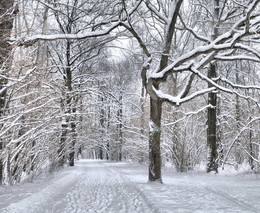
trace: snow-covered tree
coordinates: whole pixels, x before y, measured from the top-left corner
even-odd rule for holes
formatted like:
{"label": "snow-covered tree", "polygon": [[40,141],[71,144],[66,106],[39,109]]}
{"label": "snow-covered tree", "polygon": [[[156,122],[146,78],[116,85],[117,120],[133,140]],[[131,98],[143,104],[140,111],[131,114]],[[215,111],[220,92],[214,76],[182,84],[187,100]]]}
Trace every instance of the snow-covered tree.
{"label": "snow-covered tree", "polygon": [[[259,37],[259,0],[254,0],[249,2],[241,1],[211,1],[212,7],[208,7],[208,1],[185,1],[181,0],[145,1],[140,0],[136,1],[103,1],[96,4],[88,3],[90,19],[83,19],[90,25],[83,30],[78,32],[67,31],[45,35],[41,34],[11,39],[15,45],[30,46],[40,41],[51,41],[73,43],[73,40],[90,41],[98,38],[105,39],[115,33],[133,38],[137,41],[145,61],[141,73],[143,85],[150,97],[149,146],[149,180],[162,182],[161,171],[161,140],[163,113],[166,104],[172,105],[174,110],[181,105],[189,107],[189,103],[199,103],[200,108],[208,107],[214,111],[213,119],[209,117],[207,125],[211,129],[210,121],[212,121],[212,132],[208,134],[214,136],[214,139],[207,141],[215,146],[214,152],[210,157],[210,162],[208,171],[217,170],[216,155],[216,97],[225,94],[249,100],[251,105],[259,107],[259,100],[254,93],[259,94],[259,81],[252,85],[250,81],[240,82],[228,75],[229,71],[220,71],[220,65],[226,68],[226,64],[237,61],[247,61],[259,67],[259,48],[257,44]],[[54,12],[64,5],[60,5],[55,1],[52,6],[47,0],[44,4],[51,8]],[[235,142],[231,142],[229,149],[224,153],[224,163]],[[204,104],[203,99],[209,93],[209,100],[214,96],[214,103],[209,102]],[[250,125],[259,118],[255,117],[249,120],[245,126]],[[174,134],[178,135],[177,129],[173,129]],[[245,132],[240,129],[238,136]],[[255,154],[249,153],[254,160]],[[195,111],[202,112],[201,108]],[[62,16],[57,13],[56,17]],[[170,86],[175,89],[169,90]],[[111,3],[111,7],[106,6]],[[77,7],[72,7],[72,11]]]}
{"label": "snow-covered tree", "polygon": [[[17,5],[14,6],[14,1],[12,0],[8,0],[4,1],[1,1],[0,4],[0,120],[4,115],[7,107],[6,104],[7,93],[8,83],[8,79],[9,71],[11,67],[11,65],[12,53],[11,55],[12,48],[9,42],[8,41],[9,37],[10,37],[13,26],[13,18],[18,14],[19,10]],[[3,140],[1,136],[0,139],[0,185],[2,184],[3,174],[3,162],[2,153],[5,145]],[[0,130],[1,128],[3,124],[4,123],[0,122]]]}

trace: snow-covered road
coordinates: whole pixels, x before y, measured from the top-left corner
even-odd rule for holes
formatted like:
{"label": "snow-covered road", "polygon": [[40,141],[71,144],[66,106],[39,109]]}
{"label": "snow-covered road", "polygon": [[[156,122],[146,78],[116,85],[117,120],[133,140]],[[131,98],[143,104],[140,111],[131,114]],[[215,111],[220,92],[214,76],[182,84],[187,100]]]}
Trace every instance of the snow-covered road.
{"label": "snow-covered road", "polygon": [[66,196],[58,198],[58,202],[52,203],[49,208],[48,212],[66,212],[71,213],[94,212],[116,212],[120,213],[129,212],[135,212],[139,213],[152,212],[152,210],[149,206],[149,203],[146,202],[143,195],[127,177],[120,174],[119,171],[104,162],[92,162],[91,164],[87,165],[84,170],[85,172],[75,181],[73,189],[66,193]]}
{"label": "snow-covered road", "polygon": [[142,193],[125,175],[121,175],[118,167],[128,164],[115,164],[103,161],[84,161],[78,162],[76,169],[71,170],[71,174],[66,174],[65,177],[59,177],[49,185],[40,191],[32,194],[32,195],[16,203],[11,204],[2,210],[3,212],[14,213],[45,213],[56,212],[73,213],[96,212],[109,212],[114,213],[136,212],[145,213],[154,212]]}
{"label": "snow-covered road", "polygon": [[260,212],[260,180],[257,176],[251,175],[224,176],[216,175],[192,173],[175,173],[169,170],[163,172],[164,179],[164,184],[154,183],[147,183],[147,173],[146,166],[129,163],[115,163],[103,161],[82,160],[73,168],[68,168],[61,172],[55,175],[55,177],[44,182],[36,183],[27,183],[20,186],[0,188],[0,213],[49,213],[53,212],[58,213],[127,213],[149,213],[156,212],[169,213],[182,212],[186,213],[200,212],[204,213],[209,212],[223,213],[230,212]]}

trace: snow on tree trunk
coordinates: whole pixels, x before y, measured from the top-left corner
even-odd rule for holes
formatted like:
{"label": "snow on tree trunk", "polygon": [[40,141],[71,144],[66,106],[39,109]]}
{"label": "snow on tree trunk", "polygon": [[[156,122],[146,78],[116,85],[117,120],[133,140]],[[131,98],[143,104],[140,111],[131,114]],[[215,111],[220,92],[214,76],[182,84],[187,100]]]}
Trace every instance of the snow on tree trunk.
{"label": "snow on tree trunk", "polygon": [[118,135],[119,139],[118,141],[119,145],[118,150],[119,154],[118,152],[118,160],[121,161],[122,161],[122,157],[123,141],[123,122],[122,124],[123,120],[123,92],[124,91],[120,90],[119,99],[119,108],[117,113],[118,119]]}
{"label": "snow on tree trunk", "polygon": [[[151,94],[150,101],[150,119],[149,142],[149,158],[150,162],[149,169],[149,181],[157,181],[162,183],[161,170],[161,156],[160,147],[161,127],[162,105],[163,101],[159,98],[154,98]],[[175,30],[175,26],[177,22],[177,18],[183,1],[179,0],[180,1],[173,1],[170,6],[166,28],[165,35],[165,39],[163,47],[163,51],[160,59],[159,68],[159,72],[166,68],[169,62],[169,57],[173,40]],[[154,81],[152,85],[155,89],[159,89],[160,81]],[[151,92],[150,88],[147,92]]]}
{"label": "snow on tree trunk", "polygon": [[57,154],[58,156],[58,165],[56,166],[61,167],[64,165],[65,161],[65,145],[67,134],[68,125],[67,122],[66,123],[62,123],[61,126],[61,134],[59,142],[59,146]]}
{"label": "snow on tree trunk", "polygon": [[101,104],[100,109],[100,113],[99,111],[100,115],[99,114],[100,118],[99,119],[100,125],[101,139],[99,147],[99,151],[100,159],[103,160],[103,145],[105,142],[104,143],[105,138],[104,140],[105,130],[105,117],[104,100],[103,93],[100,93],[103,95],[100,95],[100,100]]}
{"label": "snow on tree trunk", "polygon": [[149,134],[149,158],[150,162],[149,167],[149,181],[157,181],[161,183],[162,183],[161,170],[161,155],[160,146],[161,126],[162,105],[162,101],[158,100],[154,100],[150,97],[150,115]]}
{"label": "snow on tree trunk", "polygon": [[[141,92],[140,105],[141,113],[140,120],[141,126],[140,133],[141,133],[140,137],[141,141],[144,141],[145,139],[145,125],[144,127],[145,121],[145,106],[144,108],[145,102],[145,87],[143,83],[142,85]],[[144,160],[144,151],[142,150],[140,150],[140,162],[143,162]]]}
{"label": "snow on tree trunk", "polygon": [[[215,171],[216,173],[218,170],[218,164],[217,160],[218,156],[217,149],[217,115],[216,111],[217,103],[217,94],[214,92],[210,92],[208,95],[208,104],[212,106],[210,108],[209,106],[207,113],[208,117],[207,142],[208,148],[209,150],[208,157],[207,172]],[[208,77],[212,78],[216,77],[216,66],[215,64],[211,64]],[[208,86],[211,87],[211,85]]]}
{"label": "snow on tree trunk", "polygon": [[71,144],[69,156],[69,166],[74,166],[75,152],[75,146],[77,137],[76,128],[76,124],[74,119],[71,123],[71,131],[72,135]]}
{"label": "snow on tree trunk", "polygon": [[[213,171],[218,172],[218,164],[217,159],[218,161],[217,140],[217,95],[215,91],[208,93],[208,103],[211,107],[208,108],[207,114],[208,118],[207,141],[207,145],[209,150],[208,157],[207,172],[209,172]],[[218,31],[219,23],[218,25],[219,11],[219,0],[215,0],[214,16],[215,26],[214,26],[212,38],[216,39],[218,35]],[[210,64],[210,67],[208,71],[208,77],[209,79],[213,79],[217,77],[217,65],[215,62]],[[208,88],[212,87],[212,84],[208,83]]]}
{"label": "snow on tree trunk", "polygon": [[[110,145],[110,140],[108,137],[106,140],[106,158],[107,160],[111,160]],[[111,115],[110,106],[108,106],[107,114],[108,112],[107,119],[107,130],[108,132],[110,127],[110,123]]]}

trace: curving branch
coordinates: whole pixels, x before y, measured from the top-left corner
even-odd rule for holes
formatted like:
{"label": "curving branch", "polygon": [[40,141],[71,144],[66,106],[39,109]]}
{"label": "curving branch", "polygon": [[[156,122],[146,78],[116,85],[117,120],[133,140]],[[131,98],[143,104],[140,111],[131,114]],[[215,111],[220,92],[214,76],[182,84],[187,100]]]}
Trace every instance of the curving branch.
{"label": "curving branch", "polygon": [[[259,58],[259,52],[252,48],[246,45],[238,43],[243,39],[248,36],[249,37],[256,34],[260,34],[260,27],[255,27],[255,22],[258,22],[258,18],[260,19],[260,15],[257,19],[253,13],[254,24],[252,29],[246,30],[245,24],[248,17],[244,17],[234,24],[231,30],[221,35],[209,44],[202,46],[200,46],[183,55],[178,58],[172,63],[163,69],[159,72],[155,72],[148,77],[155,79],[162,80],[169,75],[175,71],[175,69],[190,61],[194,60],[199,57],[202,57],[201,61],[205,60],[201,64],[205,65],[210,62],[212,58],[220,52],[227,51],[229,54],[232,49],[242,49],[253,54]],[[210,56],[207,60],[208,53]],[[201,66],[196,68],[198,69],[203,66]]]}
{"label": "curving branch", "polygon": [[162,21],[163,21],[164,24],[167,24],[168,22],[167,16],[166,18],[163,14],[161,14],[159,10],[158,10],[148,1],[146,1],[146,5],[149,10],[154,14]]}
{"label": "curving branch", "polygon": [[198,34],[199,33],[197,33],[191,28],[186,25],[180,14],[178,15],[180,16],[178,16],[185,30],[187,30],[197,39],[204,42],[209,43],[212,41],[206,37],[203,36]]}
{"label": "curving branch", "polygon": [[197,97],[208,93],[216,90],[216,88],[215,87],[211,87],[209,88],[203,89],[192,94],[187,96],[183,97],[178,96],[174,97],[168,94],[166,94],[159,90],[153,87],[153,90],[154,92],[157,96],[159,98],[163,101],[167,102],[173,105],[177,105],[178,106],[193,99]]}

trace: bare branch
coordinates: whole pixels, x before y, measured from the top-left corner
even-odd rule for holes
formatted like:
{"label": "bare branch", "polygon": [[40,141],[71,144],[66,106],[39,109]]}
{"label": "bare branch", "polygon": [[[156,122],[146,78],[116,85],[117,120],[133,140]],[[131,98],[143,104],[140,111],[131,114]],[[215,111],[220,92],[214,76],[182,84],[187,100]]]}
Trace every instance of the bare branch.
{"label": "bare branch", "polygon": [[204,41],[202,42],[210,43],[211,41],[211,40],[203,36],[198,34],[191,28],[187,26],[181,16],[180,14],[179,17],[179,18],[181,22],[184,27],[184,29],[188,30],[193,36],[199,40]]}
{"label": "bare branch", "polygon": [[158,90],[153,87],[153,90],[157,97],[164,101],[165,101],[171,104],[179,106],[180,105],[183,103],[187,102],[197,97],[202,95],[216,90],[216,88],[214,87],[203,89],[188,96],[182,98],[179,96],[174,97],[168,94],[163,93],[162,91]]}
{"label": "bare branch", "polygon": [[152,12],[161,20],[166,24],[168,21],[167,17],[166,17],[157,10],[150,2],[146,1],[147,8]]}
{"label": "bare branch", "polygon": [[33,35],[35,36],[21,38],[17,40],[16,39],[10,40],[14,43],[19,46],[30,46],[39,41],[45,41],[64,40],[72,40],[79,39],[77,40],[95,37],[98,37],[107,35],[116,28],[122,25],[123,24],[119,21],[118,21],[111,26],[104,30],[90,32],[75,34],[66,34],[46,35]]}

